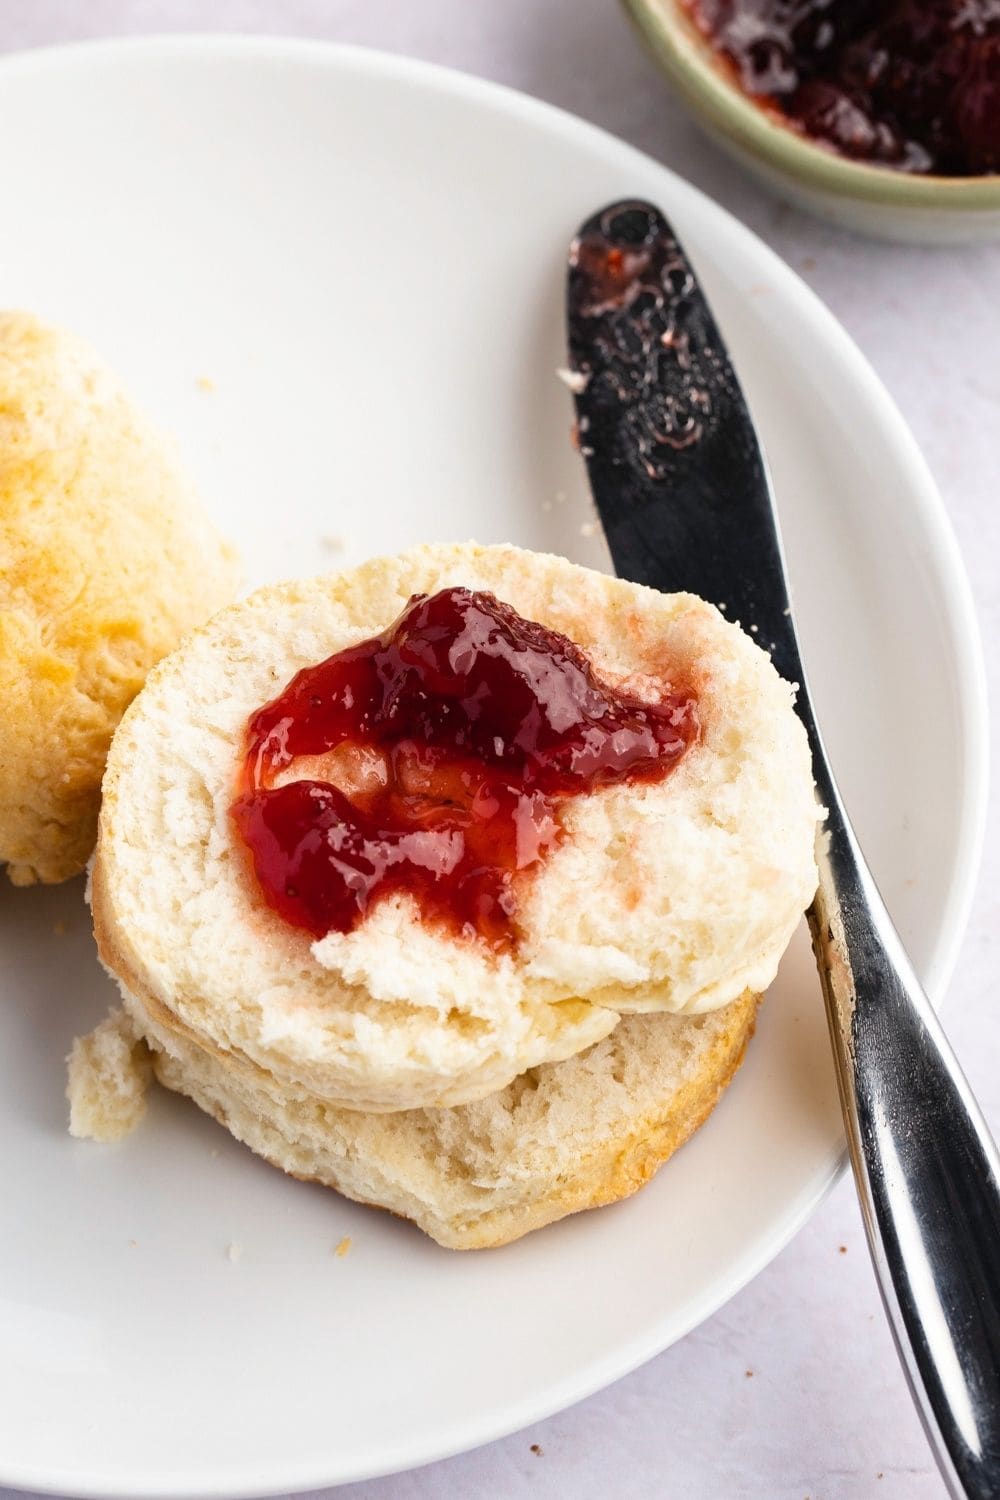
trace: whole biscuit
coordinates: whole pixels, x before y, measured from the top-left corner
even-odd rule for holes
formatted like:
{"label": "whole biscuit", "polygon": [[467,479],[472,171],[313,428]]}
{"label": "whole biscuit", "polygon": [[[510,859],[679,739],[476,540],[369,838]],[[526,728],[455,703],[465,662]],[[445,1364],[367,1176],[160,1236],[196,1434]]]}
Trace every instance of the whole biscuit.
{"label": "whole biscuit", "polygon": [[81,872],[94,846],[101,778],[114,729],[154,663],[175,647],[185,632],[233,597],[238,577],[236,558],[205,518],[167,445],[136,410],[116,380],[82,341],[26,313],[0,313],[0,703],[0,860],[14,884],[61,881]]}

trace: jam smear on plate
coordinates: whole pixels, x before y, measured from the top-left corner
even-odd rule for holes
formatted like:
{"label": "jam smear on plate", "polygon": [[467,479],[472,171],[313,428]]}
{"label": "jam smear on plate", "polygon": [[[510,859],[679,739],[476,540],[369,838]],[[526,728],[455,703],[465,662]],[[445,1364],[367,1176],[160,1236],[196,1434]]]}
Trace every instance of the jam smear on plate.
{"label": "jam smear on plate", "polygon": [[266,903],[290,923],[316,936],[353,930],[374,901],[396,891],[413,894],[423,914],[501,949],[514,941],[515,877],[536,867],[561,836],[555,811],[560,801],[613,783],[662,779],[677,763],[699,734],[695,696],[672,690],[652,704],[601,682],[583,651],[568,638],[522,616],[491,594],[455,587],[412,597],[397,620],[382,634],[300,671],[278,697],[250,716],[239,792],[230,810]]}
{"label": "jam smear on plate", "polygon": [[733,68],[744,91],[781,111],[793,126],[845,156],[877,165],[909,172],[959,176],[1000,173],[1000,0],[683,0],[695,21]]}

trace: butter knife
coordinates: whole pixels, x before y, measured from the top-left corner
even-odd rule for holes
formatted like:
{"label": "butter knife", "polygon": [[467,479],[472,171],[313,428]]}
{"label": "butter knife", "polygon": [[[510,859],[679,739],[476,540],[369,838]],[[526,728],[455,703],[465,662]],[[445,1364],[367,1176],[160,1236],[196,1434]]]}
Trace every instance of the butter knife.
{"label": "butter knife", "polygon": [[578,443],[618,575],[666,591],[691,591],[720,604],[767,648],[780,674],[800,685],[796,704],[809,738],[818,797],[829,812],[817,846],[819,887],[808,917],[828,1018],[849,1150],[874,1267],[900,1356],[949,1493],[973,1500],[1000,1498],[1000,1159],[988,1128],[898,937],[859,847],[829,766],[800,657],[769,476],[750,413],[706,298],[668,220],[652,204],[629,200],[610,205],[586,221],[570,248],[567,299],[570,383],[575,395]]}

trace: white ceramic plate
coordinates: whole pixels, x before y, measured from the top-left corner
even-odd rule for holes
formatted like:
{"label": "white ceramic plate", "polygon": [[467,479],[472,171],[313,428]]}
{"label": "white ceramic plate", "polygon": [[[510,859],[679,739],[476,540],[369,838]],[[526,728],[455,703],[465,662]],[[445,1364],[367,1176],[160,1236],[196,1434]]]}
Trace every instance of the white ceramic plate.
{"label": "white ceramic plate", "polygon": [[[104,44],[4,60],[0,72],[0,304],[28,306],[89,336],[178,440],[219,522],[243,543],[251,581],[322,570],[425,539],[511,540],[602,566],[579,463],[568,442],[569,400],[559,381],[564,250],[577,222],[604,200],[634,192],[663,202],[695,257],[758,415],[776,480],[806,652],[836,767],[872,863],[920,971],[940,995],[964,924],[982,824],[985,754],[980,658],[966,587],[939,498],[897,411],[847,337],[797,278],[742,226],[663,168],[598,131],[522,97],[410,62],[315,45],[227,40]],[[557,1225],[501,1252],[444,1253],[408,1226],[279,1176],[182,1100],[159,1097],[140,1133],[115,1148],[72,1142],[65,1132],[62,1061],[72,1036],[102,1015],[112,991],[96,966],[79,881],[62,890],[0,891],[0,1481],[94,1495],[231,1495],[297,1489],[409,1466],[485,1441],[584,1396],[668,1345],[715,1309],[778,1252],[832,1183],[843,1144],[818,988],[801,937],[784,963],[744,1070],[699,1136],[633,1201]]]}

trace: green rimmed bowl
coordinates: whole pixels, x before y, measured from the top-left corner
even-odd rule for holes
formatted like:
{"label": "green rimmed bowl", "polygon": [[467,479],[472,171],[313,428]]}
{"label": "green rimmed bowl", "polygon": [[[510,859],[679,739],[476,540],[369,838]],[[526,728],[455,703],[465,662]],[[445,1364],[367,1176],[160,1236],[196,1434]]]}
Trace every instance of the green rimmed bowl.
{"label": "green rimmed bowl", "polygon": [[761,181],[787,199],[846,228],[880,238],[931,244],[958,243],[1000,238],[1000,175],[963,177],[906,174],[849,160],[814,142],[748,97],[734,80],[726,66],[677,0],[623,0],[625,8],[651,53],[696,119],[726,150]]}

